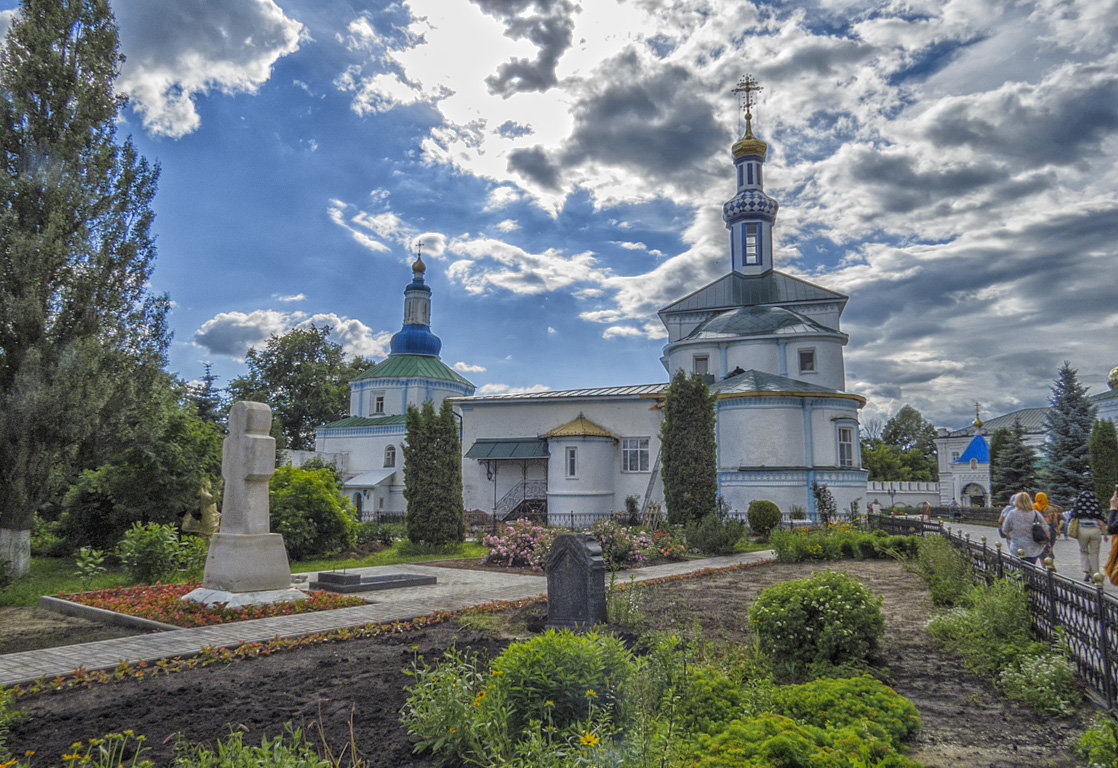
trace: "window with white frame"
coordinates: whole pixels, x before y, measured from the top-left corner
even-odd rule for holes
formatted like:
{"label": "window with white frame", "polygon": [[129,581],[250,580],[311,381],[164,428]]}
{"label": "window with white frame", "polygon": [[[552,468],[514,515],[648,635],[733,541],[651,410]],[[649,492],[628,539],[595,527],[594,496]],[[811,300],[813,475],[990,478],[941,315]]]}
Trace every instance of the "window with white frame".
{"label": "window with white frame", "polygon": [[375,393],[374,398],[374,413],[379,414],[384,414],[385,396],[382,391],[381,393]]}
{"label": "window with white frame", "polygon": [[744,242],[743,265],[757,265],[761,263],[759,251],[759,225],[755,224],[746,224],[744,232]]}
{"label": "window with white frame", "polygon": [[838,427],[838,463],[840,467],[855,467],[855,431],[853,426],[842,425]]}
{"label": "window with white frame", "polygon": [[573,478],[577,476],[577,447],[567,447],[565,451],[565,460],[566,477]]}
{"label": "window with white frame", "polygon": [[801,349],[798,351],[799,365],[799,373],[812,373],[816,372],[815,350],[810,348],[808,349]]}
{"label": "window with white frame", "polygon": [[709,370],[709,355],[695,355],[693,358],[693,373],[700,376],[707,375]]}
{"label": "window with white frame", "polygon": [[386,447],[384,457],[384,468],[390,468],[395,467],[396,459],[396,449],[394,445],[390,445]]}
{"label": "window with white frame", "polygon": [[622,472],[649,472],[649,438],[622,438]]}

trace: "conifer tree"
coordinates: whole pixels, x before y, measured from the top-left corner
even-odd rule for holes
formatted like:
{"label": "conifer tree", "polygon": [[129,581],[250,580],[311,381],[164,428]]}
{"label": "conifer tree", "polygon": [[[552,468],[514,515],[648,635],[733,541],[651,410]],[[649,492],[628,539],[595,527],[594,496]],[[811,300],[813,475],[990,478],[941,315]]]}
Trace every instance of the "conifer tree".
{"label": "conifer tree", "polygon": [[1095,489],[1090,477],[1089,439],[1094,420],[1094,408],[1088,399],[1086,390],[1078,381],[1077,372],[1065,361],[1051,390],[1050,408],[1047,415],[1048,438],[1045,447],[1048,494],[1053,503],[1068,507],[1082,491]]}
{"label": "conifer tree", "polygon": [[404,496],[408,503],[406,525],[408,538],[414,542],[442,546],[463,542],[465,533],[462,492],[460,440],[457,419],[449,402],[444,400],[438,414],[430,401],[425,401],[420,409],[409,405],[405,418],[407,438],[403,447],[404,465]]}
{"label": "conifer tree", "polygon": [[994,432],[989,442],[991,485],[991,504],[1004,503],[1002,500],[1006,498],[1007,489],[1002,486],[998,472],[1001,462],[1001,455],[1012,436],[1012,430],[1007,427],[1002,427]]}
{"label": "conifer tree", "polygon": [[668,519],[673,524],[696,522],[717,510],[716,450],[714,432],[714,397],[703,380],[696,376],[689,377],[682,371],[678,371],[671,381],[664,402],[664,419],[661,427],[662,475]]}
{"label": "conifer tree", "polygon": [[139,156],[131,141],[116,142],[115,119],[125,100],[112,92],[120,64],[116,28],[107,0],[25,0],[12,23],[0,55],[0,427],[0,556],[17,576],[28,566],[29,531],[35,511],[59,494],[100,440],[158,378],[168,339],[166,325],[167,297],[149,295],[148,282],[156,250],[150,231],[158,170]]}
{"label": "conifer tree", "polygon": [[1034,493],[1037,487],[1037,473],[1035,452],[1024,441],[1025,430],[1018,419],[1016,419],[998,453],[998,461],[996,465],[991,460],[991,484],[999,489],[1001,496],[993,496],[995,503],[1006,504],[1012,495],[1022,491]]}
{"label": "conifer tree", "polygon": [[204,362],[204,374],[199,384],[189,387],[188,398],[194,405],[198,417],[208,423],[218,423],[223,421],[222,415],[223,410],[221,400],[220,389],[214,385],[217,378],[212,372],[212,363]]}
{"label": "conifer tree", "polygon": [[1118,484],[1118,433],[1113,422],[1106,420],[1097,420],[1093,426],[1089,442],[1089,448],[1091,472],[1097,497],[1105,506]]}

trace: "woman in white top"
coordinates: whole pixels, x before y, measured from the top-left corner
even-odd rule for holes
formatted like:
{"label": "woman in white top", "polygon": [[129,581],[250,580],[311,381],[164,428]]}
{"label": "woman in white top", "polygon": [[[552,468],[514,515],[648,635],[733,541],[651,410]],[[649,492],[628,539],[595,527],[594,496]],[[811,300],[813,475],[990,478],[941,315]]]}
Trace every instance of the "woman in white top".
{"label": "woman in white top", "polygon": [[[1047,539],[1039,543],[1033,540],[1032,529],[1034,522],[1040,523],[1047,533],[1047,526],[1043,517],[1033,509],[1033,500],[1028,493],[1022,492],[1015,495],[1012,500],[1013,509],[1006,513],[1000,529],[1009,541],[1009,552],[1020,557],[1033,565],[1044,550]],[[1025,555],[1018,555],[1022,550]]]}

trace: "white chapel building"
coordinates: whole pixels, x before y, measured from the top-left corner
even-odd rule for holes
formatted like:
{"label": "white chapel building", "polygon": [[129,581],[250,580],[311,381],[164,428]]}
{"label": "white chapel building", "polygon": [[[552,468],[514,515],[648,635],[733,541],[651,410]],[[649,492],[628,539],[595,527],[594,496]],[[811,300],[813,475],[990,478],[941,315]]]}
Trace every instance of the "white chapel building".
{"label": "white chapel building", "polygon": [[[779,203],[763,191],[763,168],[768,145],[753,136],[748,112],[745,134],[732,148],[736,193],[724,206],[724,219],[730,234],[729,273],[659,310],[669,337],[661,358],[670,379],[679,370],[706,377],[716,398],[717,491],[735,513],[743,516],[754,499],[774,501],[786,515],[796,506],[815,518],[813,482],[828,486],[840,512],[866,496],[866,472],[860,466],[858,414],[866,399],[845,390],[843,351],[849,337],[839,329],[846,296],[773,269],[773,228]],[[529,512],[546,515],[554,523],[581,522],[624,509],[626,496],[637,496],[642,508],[663,499],[659,434],[667,382],[507,395],[456,397],[453,401],[462,412],[463,478],[465,508],[494,512],[502,519]]]}

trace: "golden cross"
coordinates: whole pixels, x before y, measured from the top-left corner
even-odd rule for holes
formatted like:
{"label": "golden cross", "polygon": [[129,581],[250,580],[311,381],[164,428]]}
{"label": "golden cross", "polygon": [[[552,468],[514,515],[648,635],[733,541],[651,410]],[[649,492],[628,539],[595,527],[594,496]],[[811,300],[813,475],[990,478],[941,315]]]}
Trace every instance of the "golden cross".
{"label": "golden cross", "polygon": [[739,103],[745,109],[747,120],[751,118],[751,107],[754,102],[754,94],[761,91],[763,89],[752,75],[748,74],[742,77],[732,92],[739,94]]}

